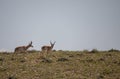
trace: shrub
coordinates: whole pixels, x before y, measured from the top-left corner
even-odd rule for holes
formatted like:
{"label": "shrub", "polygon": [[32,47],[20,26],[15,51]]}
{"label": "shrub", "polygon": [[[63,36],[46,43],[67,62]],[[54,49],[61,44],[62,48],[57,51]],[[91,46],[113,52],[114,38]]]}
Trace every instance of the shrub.
{"label": "shrub", "polygon": [[52,60],[46,58],[42,58],[42,62],[48,63],[52,63]]}
{"label": "shrub", "polygon": [[68,59],[66,58],[60,58],[56,61],[63,61],[61,62],[68,61]]}
{"label": "shrub", "polygon": [[81,52],[85,53],[88,53],[90,51],[86,49]]}
{"label": "shrub", "polygon": [[23,59],[19,61],[23,63],[27,61]]}
{"label": "shrub", "polygon": [[28,50],[29,53],[36,53],[40,51],[34,50]]}
{"label": "shrub", "polygon": [[17,79],[17,78],[13,76],[9,76],[8,79]]}
{"label": "shrub", "polygon": [[119,50],[115,49],[111,48],[113,49],[108,50],[108,52],[120,52]]}
{"label": "shrub", "polygon": [[91,53],[96,53],[100,52],[96,49],[94,49],[89,52]]}
{"label": "shrub", "polygon": [[55,48],[54,50],[51,51],[56,52]]}
{"label": "shrub", "polygon": [[3,61],[5,59],[1,58],[0,57],[0,61]]}

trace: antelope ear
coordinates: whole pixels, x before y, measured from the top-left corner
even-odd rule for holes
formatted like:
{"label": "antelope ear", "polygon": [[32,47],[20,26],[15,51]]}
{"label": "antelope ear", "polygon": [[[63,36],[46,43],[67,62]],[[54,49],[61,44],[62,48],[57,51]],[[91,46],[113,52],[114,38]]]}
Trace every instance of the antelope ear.
{"label": "antelope ear", "polygon": [[50,41],[51,46],[52,44],[52,42]]}
{"label": "antelope ear", "polygon": [[29,44],[31,45],[32,44],[32,40]]}
{"label": "antelope ear", "polygon": [[54,45],[56,42],[55,40]]}

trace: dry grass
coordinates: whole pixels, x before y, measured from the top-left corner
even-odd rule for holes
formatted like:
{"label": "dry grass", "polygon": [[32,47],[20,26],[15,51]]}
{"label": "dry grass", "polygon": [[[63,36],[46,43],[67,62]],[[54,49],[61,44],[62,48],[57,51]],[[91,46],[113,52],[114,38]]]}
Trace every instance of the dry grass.
{"label": "dry grass", "polygon": [[32,53],[23,54],[25,53],[18,54],[8,53],[0,53],[0,79],[120,79],[120,52],[100,52],[94,53],[74,51],[56,51],[44,58],[42,58],[38,52]]}

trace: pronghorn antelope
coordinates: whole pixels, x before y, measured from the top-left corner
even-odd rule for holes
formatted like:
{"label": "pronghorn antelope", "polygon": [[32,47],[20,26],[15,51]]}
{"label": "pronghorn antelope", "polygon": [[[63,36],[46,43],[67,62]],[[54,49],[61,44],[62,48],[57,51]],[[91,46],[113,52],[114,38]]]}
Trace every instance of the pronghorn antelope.
{"label": "pronghorn antelope", "polygon": [[32,41],[26,46],[20,46],[15,48],[14,52],[17,53],[23,52],[27,52],[27,49],[31,47],[33,47],[32,42]]}
{"label": "pronghorn antelope", "polygon": [[46,45],[41,47],[42,53],[47,53],[47,54],[51,52],[56,42],[52,43],[50,40],[50,46],[48,46]]}

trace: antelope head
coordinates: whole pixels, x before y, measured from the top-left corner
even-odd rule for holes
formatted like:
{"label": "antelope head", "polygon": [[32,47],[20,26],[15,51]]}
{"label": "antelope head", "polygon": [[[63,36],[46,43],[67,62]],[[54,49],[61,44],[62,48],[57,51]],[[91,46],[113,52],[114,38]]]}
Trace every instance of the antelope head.
{"label": "antelope head", "polygon": [[27,50],[29,47],[33,47],[32,42],[32,40],[26,47]]}
{"label": "antelope head", "polygon": [[50,40],[51,48],[52,49],[53,48],[56,42],[56,40],[53,44]]}

